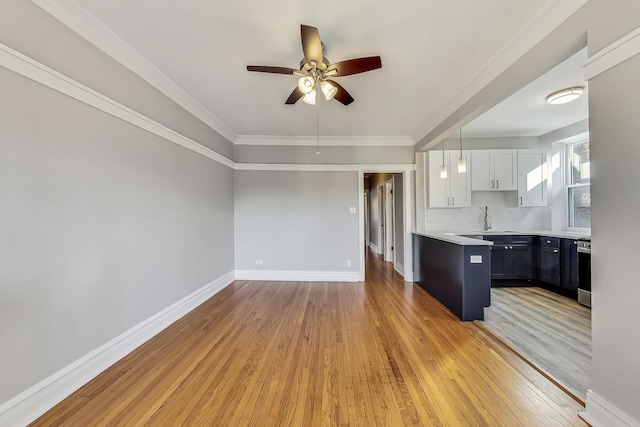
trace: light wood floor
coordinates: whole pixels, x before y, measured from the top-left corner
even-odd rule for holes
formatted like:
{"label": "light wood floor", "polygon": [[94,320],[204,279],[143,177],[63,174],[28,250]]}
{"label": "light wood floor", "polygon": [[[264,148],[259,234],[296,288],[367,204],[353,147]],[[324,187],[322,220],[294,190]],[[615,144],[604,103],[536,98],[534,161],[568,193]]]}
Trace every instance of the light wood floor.
{"label": "light wood floor", "polygon": [[326,425],[399,426],[403,425],[436,426],[562,426],[585,425],[576,414],[582,407],[513,354],[497,344],[474,323],[462,323],[415,285],[404,283],[390,264],[367,254],[367,282],[358,283],[235,282],[70,396],[34,423],[39,426],[63,425],[84,426],[112,425],[321,426]]}
{"label": "light wood floor", "polygon": [[491,307],[485,309],[485,325],[496,333],[526,357],[584,400],[591,381],[591,310],[570,299],[537,287],[515,287],[511,288],[492,288]]}

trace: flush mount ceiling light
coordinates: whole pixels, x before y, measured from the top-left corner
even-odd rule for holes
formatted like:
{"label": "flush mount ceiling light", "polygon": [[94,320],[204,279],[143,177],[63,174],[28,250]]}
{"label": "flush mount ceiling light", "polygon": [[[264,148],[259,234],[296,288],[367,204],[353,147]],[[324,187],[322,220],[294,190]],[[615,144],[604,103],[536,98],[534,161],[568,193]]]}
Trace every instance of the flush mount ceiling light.
{"label": "flush mount ceiling light", "polygon": [[564,104],[572,101],[576,99],[582,95],[584,91],[584,87],[572,87],[555,92],[547,96],[546,100],[548,104],[555,105]]}

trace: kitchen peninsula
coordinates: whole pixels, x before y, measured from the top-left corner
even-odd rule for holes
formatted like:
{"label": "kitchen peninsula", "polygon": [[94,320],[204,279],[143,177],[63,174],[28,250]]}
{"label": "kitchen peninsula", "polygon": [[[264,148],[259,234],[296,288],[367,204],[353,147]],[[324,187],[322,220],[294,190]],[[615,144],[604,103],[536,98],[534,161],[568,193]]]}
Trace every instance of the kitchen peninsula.
{"label": "kitchen peninsula", "polygon": [[[518,286],[517,281],[525,285],[531,280],[553,291],[575,299],[576,293],[580,294],[578,279],[576,247],[591,239],[587,233],[566,232],[554,233],[547,231],[526,232],[489,230],[478,232],[413,232],[414,260],[414,281],[438,300],[463,321],[484,320],[484,307],[491,306],[491,292],[492,280],[509,279],[509,286]],[[588,302],[579,301],[583,304],[590,305],[590,280],[587,281]],[[590,275],[585,273],[582,278]]]}
{"label": "kitchen peninsula", "polygon": [[457,235],[453,233],[441,233],[413,232],[413,250],[414,281],[422,288],[439,301],[463,321],[484,320],[484,307],[490,306],[491,280],[490,248],[493,243],[489,241]]}

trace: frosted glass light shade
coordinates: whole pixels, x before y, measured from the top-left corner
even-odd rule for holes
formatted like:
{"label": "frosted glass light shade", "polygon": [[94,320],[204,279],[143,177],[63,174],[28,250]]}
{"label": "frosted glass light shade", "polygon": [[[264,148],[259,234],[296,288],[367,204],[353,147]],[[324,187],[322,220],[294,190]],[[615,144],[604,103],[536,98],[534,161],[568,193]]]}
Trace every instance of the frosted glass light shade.
{"label": "frosted glass light shade", "polygon": [[314,89],[307,93],[302,99],[304,102],[310,105],[316,105],[316,90]]}
{"label": "frosted glass light shade", "polygon": [[461,156],[458,160],[458,173],[466,173],[466,162],[464,158],[462,157]]}
{"label": "frosted glass light shade", "polygon": [[326,100],[328,101],[332,99],[335,95],[337,92],[337,88],[330,83],[326,81],[323,81],[320,86],[321,86],[321,89],[324,94]]}
{"label": "frosted glass light shade", "polygon": [[572,101],[576,99],[582,95],[585,89],[581,87],[575,87],[566,89],[550,94],[546,99],[548,104],[555,105],[564,104]]}
{"label": "frosted glass light shade", "polygon": [[445,165],[441,165],[443,166],[440,166],[440,178],[445,179],[446,179],[448,175],[448,171],[446,166]]}
{"label": "frosted glass light shade", "polygon": [[311,92],[314,88],[315,83],[314,79],[310,76],[303,76],[305,77],[301,77],[298,81],[298,88],[302,93],[307,94]]}

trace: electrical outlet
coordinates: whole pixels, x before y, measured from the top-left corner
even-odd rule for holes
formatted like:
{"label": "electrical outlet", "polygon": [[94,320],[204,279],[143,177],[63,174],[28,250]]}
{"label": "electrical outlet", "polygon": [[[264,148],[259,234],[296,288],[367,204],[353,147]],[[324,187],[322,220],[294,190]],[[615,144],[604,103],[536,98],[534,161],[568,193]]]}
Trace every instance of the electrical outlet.
{"label": "electrical outlet", "polygon": [[256,265],[263,265],[263,260],[256,260]]}
{"label": "electrical outlet", "polygon": [[352,267],[352,263],[351,260],[347,260],[346,263],[346,267]]}

